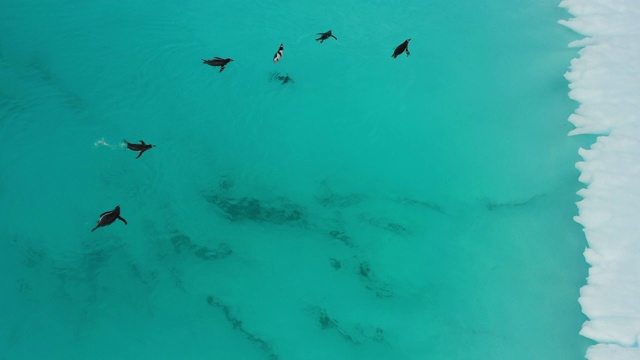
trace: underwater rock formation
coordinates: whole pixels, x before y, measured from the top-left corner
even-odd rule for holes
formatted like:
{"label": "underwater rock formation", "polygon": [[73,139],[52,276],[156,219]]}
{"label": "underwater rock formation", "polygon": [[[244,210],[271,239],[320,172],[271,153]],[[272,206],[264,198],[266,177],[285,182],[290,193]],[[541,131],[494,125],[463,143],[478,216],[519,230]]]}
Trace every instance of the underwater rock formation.
{"label": "underwater rock formation", "polygon": [[203,260],[216,260],[226,258],[232,254],[232,250],[224,243],[218,244],[217,248],[211,248],[196,244],[186,235],[178,234],[180,235],[173,236],[170,240],[176,253],[182,253],[184,250]]}
{"label": "underwater rock formation", "polygon": [[361,194],[351,194],[345,195],[339,194],[333,191],[329,186],[326,181],[322,181],[319,194],[315,196],[317,202],[321,205],[325,207],[331,207],[344,208],[353,206],[357,205],[361,203],[367,199],[365,195]]}
{"label": "underwater rock formation", "polygon": [[334,319],[328,315],[326,310],[320,307],[311,307],[310,312],[317,318],[318,324],[322,330],[333,330],[337,332],[341,337],[355,345],[360,345],[360,341],[353,337],[347,330],[342,327],[336,319]]}
{"label": "underwater rock formation", "polygon": [[212,307],[220,309],[229,323],[230,323],[233,328],[241,333],[251,342],[256,343],[267,356],[269,360],[277,360],[278,356],[274,352],[271,346],[268,342],[245,329],[242,321],[233,315],[229,306],[225,304],[215,297],[209,294],[206,299],[207,304]]}
{"label": "underwater rock formation", "polygon": [[435,203],[424,201],[416,200],[408,198],[404,197],[406,198],[401,198],[398,200],[400,204],[413,206],[417,206],[438,212],[439,213],[447,215],[443,207]]}
{"label": "underwater rock formation", "polygon": [[388,285],[376,279],[372,271],[368,262],[364,261],[359,263],[357,273],[360,279],[364,284],[367,289],[374,292],[377,298],[389,298],[394,296],[393,291],[388,288]]}
{"label": "underwater rock formation", "polygon": [[218,195],[206,196],[207,201],[217,206],[231,222],[236,222],[247,221],[262,222],[266,222],[274,224],[290,224],[306,226],[306,212],[305,208],[301,206],[284,199],[281,199],[270,202],[262,201],[254,198],[244,197],[238,199],[230,197],[225,197]]}
{"label": "underwater rock formation", "polygon": [[342,232],[335,230],[328,232],[331,237],[341,241],[343,243],[349,247],[354,247],[354,245],[349,236]]}
{"label": "underwater rock formation", "polygon": [[546,195],[544,194],[538,194],[524,200],[517,200],[506,202],[498,202],[490,200],[485,202],[485,206],[487,210],[492,211],[503,208],[514,208],[523,206]]}
{"label": "underwater rock formation", "polygon": [[397,235],[406,235],[411,232],[404,226],[392,220],[387,219],[383,218],[377,218],[371,217],[365,214],[361,214],[360,219],[368,224],[373,226],[393,233]]}
{"label": "underwater rock formation", "polygon": [[384,330],[378,327],[364,326],[359,324],[351,325],[352,326],[343,325],[336,319],[332,317],[328,314],[327,310],[319,306],[312,306],[308,310],[316,320],[321,330],[331,330],[336,332],[347,341],[355,345],[360,345],[367,339],[377,343],[381,343],[385,341],[384,334]]}

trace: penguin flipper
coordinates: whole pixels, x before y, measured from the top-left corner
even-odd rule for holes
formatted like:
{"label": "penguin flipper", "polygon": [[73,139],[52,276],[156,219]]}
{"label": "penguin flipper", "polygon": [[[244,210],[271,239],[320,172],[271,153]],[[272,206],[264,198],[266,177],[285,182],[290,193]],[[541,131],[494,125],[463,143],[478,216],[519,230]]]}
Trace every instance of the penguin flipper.
{"label": "penguin flipper", "polygon": [[99,223],[97,226],[96,224],[96,228],[95,226],[91,231],[91,232],[95,231],[98,227],[100,227]]}
{"label": "penguin flipper", "polygon": [[127,224],[127,222],[123,217],[119,216],[118,215],[118,219],[122,221],[126,224]]}
{"label": "penguin flipper", "polygon": [[329,35],[332,37],[337,40],[337,37],[333,35]]}
{"label": "penguin flipper", "polygon": [[224,70],[225,66],[224,65],[222,66],[221,67],[219,71],[220,72],[222,72]]}
{"label": "penguin flipper", "polygon": [[144,152],[146,150],[141,150],[136,158],[136,159],[140,158],[140,157]]}
{"label": "penguin flipper", "polygon": [[146,145],[144,141],[142,140],[140,140],[140,142],[142,145]]}

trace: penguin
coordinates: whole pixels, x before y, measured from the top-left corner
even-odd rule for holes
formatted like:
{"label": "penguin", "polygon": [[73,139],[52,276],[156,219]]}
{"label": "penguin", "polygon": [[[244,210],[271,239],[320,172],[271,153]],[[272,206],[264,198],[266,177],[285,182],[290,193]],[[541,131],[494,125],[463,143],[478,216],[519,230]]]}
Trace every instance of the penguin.
{"label": "penguin", "polygon": [[94,232],[97,228],[107,226],[111,224],[117,219],[121,220],[122,221],[126,224],[128,224],[126,220],[120,216],[120,209],[119,205],[117,206],[116,206],[114,210],[108,211],[101,214],[96,226],[90,231]]}
{"label": "penguin", "polygon": [[410,57],[410,52],[408,46],[411,39],[408,39],[403,42],[403,43],[396,47],[392,56],[394,58],[395,58],[399,55],[400,55],[404,52],[406,52],[408,57],[409,55]]}
{"label": "penguin", "polygon": [[324,43],[322,42],[330,37],[332,37],[337,40],[337,36],[336,38],[332,33],[332,30],[322,33],[316,33],[321,36],[315,40],[318,41],[321,43]]}
{"label": "penguin", "polygon": [[214,67],[219,66],[220,66],[220,71],[218,72],[222,72],[225,68],[225,66],[230,62],[234,60],[230,58],[225,58],[215,57],[212,59],[208,60],[202,59],[203,63]]}
{"label": "penguin", "polygon": [[130,143],[124,139],[123,139],[128,149],[135,151],[139,151],[139,155],[135,158],[137,159],[146,151],[154,147],[156,146],[152,144],[147,144],[142,140],[140,140],[140,144],[134,144]]}
{"label": "penguin", "polygon": [[274,54],[273,62],[276,63],[282,58],[283,54],[283,44],[280,44],[279,48],[275,55]]}

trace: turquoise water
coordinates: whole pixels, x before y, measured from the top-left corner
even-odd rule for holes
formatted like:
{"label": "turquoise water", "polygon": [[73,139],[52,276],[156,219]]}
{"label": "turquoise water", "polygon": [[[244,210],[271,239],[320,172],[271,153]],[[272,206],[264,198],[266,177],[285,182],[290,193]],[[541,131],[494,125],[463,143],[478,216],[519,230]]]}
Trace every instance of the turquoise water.
{"label": "turquoise water", "polygon": [[[0,8],[0,271],[1,298],[0,359],[211,359],[581,359],[588,343],[577,334],[584,319],[576,299],[587,272],[582,256],[584,236],[575,222],[578,148],[593,139],[566,136],[572,126],[565,120],[577,105],[568,100],[564,73],[575,52],[565,46],[577,36],[555,23],[567,15],[552,2],[351,2],[336,2],[125,2],[55,2],[5,1]],[[99,214],[120,205],[128,226],[119,222],[91,233]],[[123,138],[133,142],[142,139],[157,146],[138,159],[121,145]],[[234,58],[222,74],[200,61],[216,56]],[[411,57],[390,58],[393,48],[409,37]],[[290,75],[296,81],[285,85],[271,79],[272,72]],[[338,38],[316,43],[316,33],[331,29]],[[284,57],[276,65],[271,60],[280,43],[284,43]]]}

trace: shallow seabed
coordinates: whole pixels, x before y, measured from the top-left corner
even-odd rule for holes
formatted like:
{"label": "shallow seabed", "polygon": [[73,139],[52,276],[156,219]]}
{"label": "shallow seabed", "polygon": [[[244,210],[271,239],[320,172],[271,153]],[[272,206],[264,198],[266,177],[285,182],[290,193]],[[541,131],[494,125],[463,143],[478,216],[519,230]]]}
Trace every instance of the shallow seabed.
{"label": "shallow seabed", "polygon": [[[582,359],[588,342],[577,334],[584,319],[576,299],[585,277],[584,236],[575,222],[578,148],[593,139],[566,136],[573,126],[565,120],[577,105],[567,98],[567,81],[562,77],[576,51],[566,46],[576,36],[555,22],[568,16],[554,1],[520,3],[499,1],[479,2],[297,2],[267,1],[191,2],[33,1],[5,1],[0,7],[0,214],[0,286],[0,359],[433,359]],[[99,214],[120,204],[128,225],[119,222],[91,233]],[[157,145],[138,159],[121,145],[123,137],[132,142],[141,139]],[[216,56],[234,58],[222,73],[200,61]],[[395,46],[410,37],[411,56],[390,57]],[[316,43],[316,33],[331,29],[338,38]],[[271,57],[283,42],[285,56],[275,65]],[[272,79],[275,72],[294,78],[285,85]]]}

